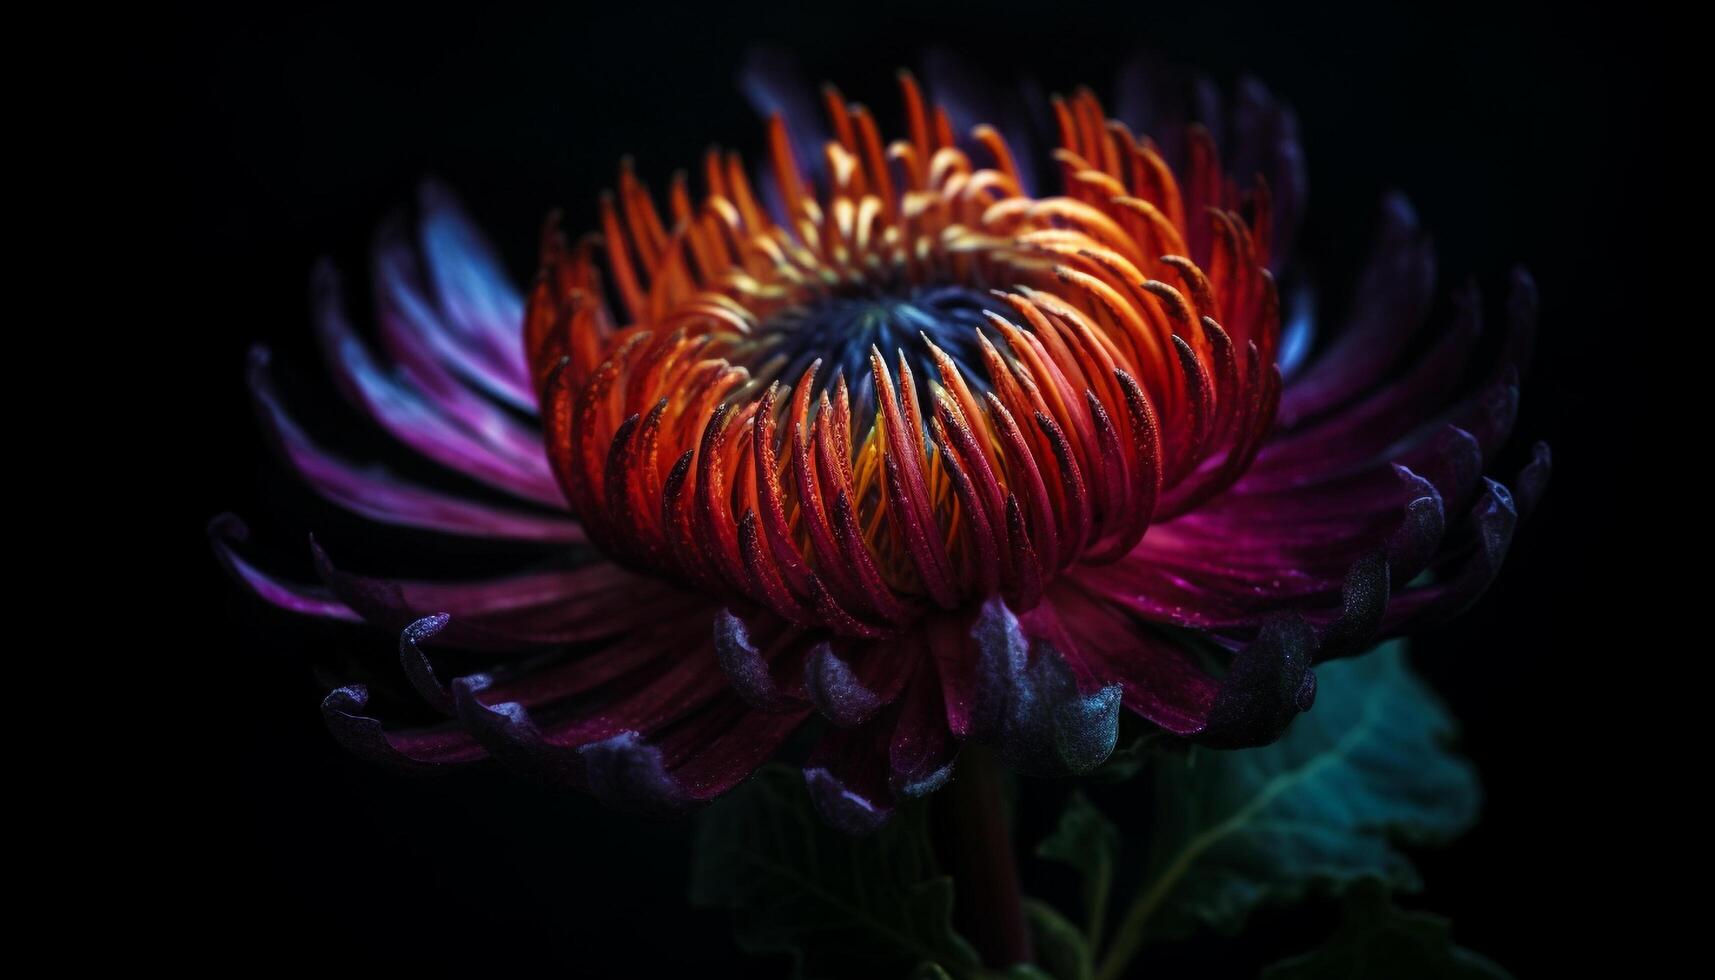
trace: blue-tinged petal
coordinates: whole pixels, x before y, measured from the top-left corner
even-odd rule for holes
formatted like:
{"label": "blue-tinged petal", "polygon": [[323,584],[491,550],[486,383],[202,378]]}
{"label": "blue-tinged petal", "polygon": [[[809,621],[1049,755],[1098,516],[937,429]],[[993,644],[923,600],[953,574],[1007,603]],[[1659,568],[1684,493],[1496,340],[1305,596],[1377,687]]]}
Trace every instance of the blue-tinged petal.
{"label": "blue-tinged petal", "polygon": [[1015,615],[997,598],[986,602],[971,632],[979,647],[978,674],[972,724],[973,736],[995,745],[1003,761],[1015,770],[1032,775],[1063,775],[1087,772],[1106,760],[1116,742],[1121,693],[1120,684],[1109,684],[1087,694],[1080,692],[1076,677],[1058,651],[1040,643],[1030,659],[1027,641]]}
{"label": "blue-tinged petal", "polygon": [[842,727],[852,727],[867,721],[885,702],[883,696],[865,684],[847,662],[834,652],[830,644],[822,643],[812,648],[805,661],[804,680],[806,691],[812,704],[833,723]]}
{"label": "blue-tinged petal", "polygon": [[413,621],[402,630],[399,643],[402,668],[413,686],[428,704],[445,715],[451,716],[456,713],[451,695],[435,674],[421,646],[442,631],[452,617],[445,613],[439,613]]}
{"label": "blue-tinged petal", "polygon": [[250,386],[268,437],[279,453],[320,496],[341,507],[379,522],[472,537],[501,538],[562,544],[584,541],[582,527],[568,518],[478,503],[416,485],[394,475],[379,465],[358,466],[319,447],[284,409],[269,374],[270,354],[264,347],[252,349],[249,374]]}
{"label": "blue-tinged petal", "polygon": [[1209,712],[1207,724],[1196,740],[1218,748],[1242,748],[1268,744],[1277,739],[1294,717],[1313,706],[1316,678],[1310,667],[1317,643],[1313,629],[1299,617],[1287,616],[1271,620],[1262,627],[1256,640],[1235,654]]}
{"label": "blue-tinged petal", "polygon": [[770,662],[752,639],[750,632],[743,620],[729,610],[724,608],[716,613],[714,621],[714,648],[721,667],[734,691],[750,705],[762,711],[784,711],[802,708],[803,700],[790,694],[776,678]]}
{"label": "blue-tinged petal", "polygon": [[464,212],[450,190],[438,182],[426,181],[419,192],[422,209],[420,238],[428,272],[448,334],[456,341],[459,356],[450,365],[494,396],[525,412],[536,412],[536,395],[531,389],[522,338],[523,301],[493,251]]}

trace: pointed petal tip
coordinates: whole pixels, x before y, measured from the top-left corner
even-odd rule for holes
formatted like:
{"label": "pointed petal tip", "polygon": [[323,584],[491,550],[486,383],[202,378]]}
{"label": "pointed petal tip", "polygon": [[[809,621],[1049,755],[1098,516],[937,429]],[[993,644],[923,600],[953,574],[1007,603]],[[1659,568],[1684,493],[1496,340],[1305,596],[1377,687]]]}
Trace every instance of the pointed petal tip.
{"label": "pointed petal tip", "polygon": [[405,770],[421,772],[440,770],[450,765],[474,761],[481,756],[473,751],[449,750],[449,743],[458,739],[443,739],[440,746],[421,745],[418,754],[397,747],[379,720],[365,713],[371,698],[366,685],[352,684],[331,690],[324,698],[321,706],[324,722],[332,735],[346,750],[366,761]]}
{"label": "pointed petal tip", "polygon": [[728,609],[722,608],[715,616],[713,629],[715,651],[721,668],[733,690],[751,706],[763,711],[778,712],[792,710],[801,706],[801,701],[786,694],[775,681],[769,663],[753,643],[745,623]]}
{"label": "pointed petal tip", "polygon": [[877,831],[890,820],[894,812],[892,806],[874,801],[851,789],[826,767],[815,766],[803,769],[806,785],[816,809],[831,826],[853,836],[866,836]]}
{"label": "pointed petal tip", "polygon": [[451,694],[437,677],[430,662],[421,647],[444,629],[451,618],[448,613],[439,613],[414,620],[401,631],[399,644],[401,665],[409,681],[425,702],[438,711],[450,717],[456,713]]}
{"label": "pointed petal tip", "polygon": [[495,759],[516,772],[552,785],[578,787],[585,786],[582,760],[576,751],[548,742],[525,707],[517,702],[484,703],[477,695],[491,686],[492,680],[487,674],[474,674],[454,679],[450,687],[453,704],[458,720]]}
{"label": "pointed petal tip", "polygon": [[849,664],[835,653],[828,643],[820,643],[809,652],[804,665],[804,683],[811,702],[829,721],[841,727],[854,727],[868,720],[882,705],[881,696],[863,684]]}

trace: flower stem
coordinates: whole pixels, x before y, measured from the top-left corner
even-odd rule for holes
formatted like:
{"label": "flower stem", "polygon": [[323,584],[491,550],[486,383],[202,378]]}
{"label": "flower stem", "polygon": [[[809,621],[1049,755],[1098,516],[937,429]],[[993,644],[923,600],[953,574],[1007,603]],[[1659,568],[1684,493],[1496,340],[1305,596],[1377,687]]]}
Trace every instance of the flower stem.
{"label": "flower stem", "polygon": [[999,770],[989,748],[966,743],[952,781],[935,799],[937,846],[953,873],[955,888],[954,921],[960,932],[972,941],[986,967],[1002,967],[1032,961],[1032,948],[1021,901],[1019,878]]}

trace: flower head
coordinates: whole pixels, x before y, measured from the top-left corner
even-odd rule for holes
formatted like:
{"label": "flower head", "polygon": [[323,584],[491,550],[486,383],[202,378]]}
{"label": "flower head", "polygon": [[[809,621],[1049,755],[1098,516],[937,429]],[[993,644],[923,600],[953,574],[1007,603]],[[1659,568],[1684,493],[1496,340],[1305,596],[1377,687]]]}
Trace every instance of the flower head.
{"label": "flower head", "polygon": [[[754,178],[735,154],[707,153],[698,198],[681,174],[660,206],[627,165],[600,207],[600,233],[569,240],[551,222],[527,300],[514,291],[444,191],[428,190],[420,249],[389,235],[380,248],[382,361],[345,324],[331,272],[317,278],[322,337],[346,394],[409,448],[520,499],[507,508],[457,498],[350,464],[320,449],[283,409],[259,354],[252,377],[270,429],[301,474],[332,499],[379,521],[469,536],[533,540],[552,550],[587,537],[601,559],[484,582],[393,581],[353,575],[316,549],[323,587],[286,584],[239,558],[221,522],[220,553],[260,595],[288,609],[398,628],[404,673],[446,723],[397,729],[367,715],[365,687],[336,689],[324,706],[334,731],[359,751],[411,765],[440,766],[491,757],[627,804],[661,808],[711,798],[743,778],[814,714],[827,722],[805,771],[824,813],[859,831],[946,780],[963,739],[985,740],[1023,772],[1083,772],[1112,751],[1122,706],[1173,734],[1222,747],[1266,743],[1314,699],[1313,665],[1463,608],[1496,573],[1519,510],[1541,493],[1549,458],[1539,445],[1513,494],[1481,475],[1510,431],[1535,300],[1527,277],[1515,276],[1509,340],[1485,368],[1472,371],[1481,303],[1467,292],[1450,327],[1424,332],[1434,265],[1408,208],[1396,201],[1347,323],[1310,360],[1307,318],[1283,334],[1278,269],[1302,184],[1290,115],[1256,87],[1229,142],[1251,170],[1229,173],[1208,127],[1175,133],[1173,155],[1110,117],[1091,92],[1054,102],[1056,190],[1037,188],[1029,152],[988,124],[962,130],[904,74],[905,137],[887,143],[871,113],[825,88],[826,141],[794,141],[810,124],[775,112],[768,126],[768,167]],[[437,644],[485,652],[491,668],[444,683],[426,651]]]}

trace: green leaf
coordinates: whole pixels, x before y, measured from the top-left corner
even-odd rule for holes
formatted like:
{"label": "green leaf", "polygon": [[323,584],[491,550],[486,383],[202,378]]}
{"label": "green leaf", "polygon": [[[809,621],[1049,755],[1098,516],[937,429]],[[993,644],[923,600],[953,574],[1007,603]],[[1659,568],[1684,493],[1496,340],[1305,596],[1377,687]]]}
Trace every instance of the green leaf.
{"label": "green leaf", "polygon": [[1381,881],[1367,880],[1353,887],[1348,894],[1344,920],[1327,943],[1312,952],[1275,964],[1264,972],[1261,980],[1367,980],[1374,977],[1387,977],[1391,980],[1510,980],[1510,975],[1497,964],[1452,942],[1448,920],[1430,913],[1401,911],[1393,906]]}
{"label": "green leaf", "polygon": [[1295,901],[1314,889],[1337,892],[1361,877],[1377,878],[1393,889],[1418,888],[1417,873],[1395,843],[1425,844],[1449,840],[1473,824],[1481,801],[1474,767],[1446,749],[1456,727],[1447,711],[1407,667],[1404,644],[1396,641],[1360,657],[1318,667],[1319,688],[1313,710],[1299,717],[1281,740],[1271,746],[1231,752],[1194,750],[1182,760],[1158,764],[1157,822],[1152,832],[1149,885],[1127,914],[1120,941],[1135,943],[1140,935],[1183,936],[1205,926],[1232,933],[1258,905]]}
{"label": "green leaf", "polygon": [[1075,793],[1062,813],[1055,831],[1040,843],[1036,852],[1039,856],[1066,864],[1078,871],[1083,880],[1087,943],[1092,948],[1100,946],[1108,901],[1121,842],[1117,828],[1080,793]]}
{"label": "green leaf", "polygon": [[962,978],[979,976],[981,969],[975,950],[952,929],[953,882],[936,872],[921,808],[903,808],[887,826],[869,837],[855,838],[828,827],[813,810],[799,771],[771,765],[704,813],[697,832],[690,895],[695,905],[733,910],[738,944],[752,953],[790,953],[801,978],[910,976]]}
{"label": "green leaf", "polygon": [[1026,898],[1023,903],[1030,926],[1037,964],[1035,968],[1041,976],[1055,980],[1090,980],[1093,968],[1091,950],[1082,932],[1052,907],[1038,900]]}

